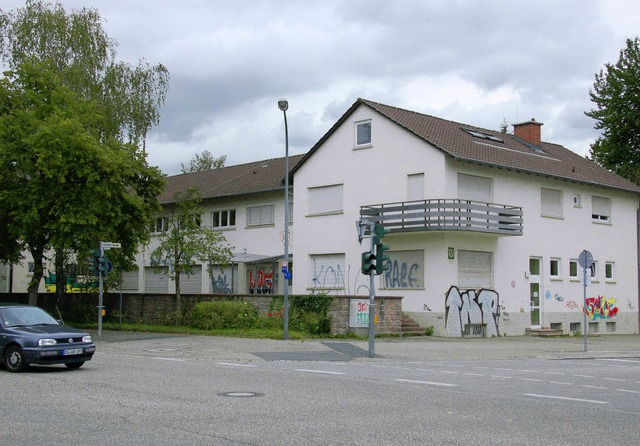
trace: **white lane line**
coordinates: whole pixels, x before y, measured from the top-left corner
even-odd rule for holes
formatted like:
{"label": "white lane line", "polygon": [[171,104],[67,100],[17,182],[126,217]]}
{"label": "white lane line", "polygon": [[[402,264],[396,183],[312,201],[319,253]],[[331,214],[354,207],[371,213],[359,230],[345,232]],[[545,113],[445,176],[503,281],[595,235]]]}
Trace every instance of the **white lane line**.
{"label": "white lane line", "polygon": [[447,371],[443,370],[442,372],[441,370],[441,373],[448,374],[458,374],[461,372],[455,371]]}
{"label": "white lane line", "polygon": [[314,373],[318,374],[337,375],[344,375],[347,373],[341,372],[329,371],[321,370],[301,369],[295,369],[296,371],[301,372]]}
{"label": "white lane line", "polygon": [[573,398],[558,396],[550,395],[528,394],[524,394],[524,396],[539,398],[554,399],[570,401],[583,402],[597,404],[610,404],[610,402],[606,401],[592,400]]}
{"label": "white lane line", "polygon": [[574,383],[566,382],[550,381],[548,382],[552,384],[565,385],[570,385],[568,386],[574,385]]}
{"label": "white lane line", "polygon": [[576,377],[587,378],[592,379],[596,377],[589,375],[587,375],[575,374],[572,376]]}
{"label": "white lane line", "polygon": [[600,378],[603,380],[609,381],[622,382],[626,382],[626,380],[624,379],[608,378]]}
{"label": "white lane line", "polygon": [[600,386],[588,385],[583,385],[581,386],[587,388],[596,389],[607,390],[607,387]]}
{"label": "white lane line", "polygon": [[565,375],[565,373],[559,372],[553,372],[545,371],[544,374],[555,375]]}
{"label": "white lane line", "polygon": [[149,358],[157,360],[169,361],[180,362],[184,362],[187,360],[175,358],[161,357],[149,357]]}
{"label": "white lane line", "polygon": [[426,369],[420,368],[415,370],[419,371],[430,372],[434,372],[434,370],[430,369]]}
{"label": "white lane line", "polygon": [[249,364],[231,363],[221,362],[216,363],[219,365],[238,367],[258,367],[255,365]]}
{"label": "white lane line", "polygon": [[479,373],[465,372],[464,375],[469,376],[486,376],[483,374]]}
{"label": "white lane line", "polygon": [[615,389],[616,391],[629,393],[640,394],[640,391],[629,390],[625,389]]}
{"label": "white lane line", "polygon": [[538,382],[542,382],[544,381],[540,379],[528,378],[519,378],[519,379],[525,381]]}
{"label": "white lane line", "polygon": [[514,378],[510,376],[496,375],[491,375],[490,377],[493,379],[499,379],[497,378],[504,379],[512,379]]}
{"label": "white lane line", "polygon": [[511,371],[514,369],[508,368],[496,368],[493,370],[506,371]]}
{"label": "white lane line", "polygon": [[400,379],[396,379],[393,381],[421,384],[437,386],[450,387],[458,387],[458,385],[457,384],[445,383],[435,382],[416,380]]}

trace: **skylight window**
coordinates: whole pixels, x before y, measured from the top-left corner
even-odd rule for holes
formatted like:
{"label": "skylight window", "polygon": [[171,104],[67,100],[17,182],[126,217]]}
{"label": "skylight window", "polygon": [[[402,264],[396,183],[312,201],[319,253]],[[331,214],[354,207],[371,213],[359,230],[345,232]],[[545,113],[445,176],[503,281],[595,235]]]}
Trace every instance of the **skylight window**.
{"label": "skylight window", "polygon": [[460,129],[474,137],[502,143],[504,143],[504,140],[498,137],[491,134],[482,132],[480,131],[467,128]]}

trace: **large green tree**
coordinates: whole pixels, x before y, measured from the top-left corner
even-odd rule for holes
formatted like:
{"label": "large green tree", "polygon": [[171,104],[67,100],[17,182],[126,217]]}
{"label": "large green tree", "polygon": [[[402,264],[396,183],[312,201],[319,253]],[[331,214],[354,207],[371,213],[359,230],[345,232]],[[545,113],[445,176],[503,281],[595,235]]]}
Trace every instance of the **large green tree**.
{"label": "large green tree", "polygon": [[604,69],[596,74],[593,88],[590,92],[590,97],[596,108],[584,113],[596,121],[595,128],[601,130],[602,134],[591,147],[590,154],[591,158],[603,166],[640,185],[640,43],[637,37],[633,39],[627,39],[625,48],[621,50],[617,64],[606,64]]}
{"label": "large green tree", "polygon": [[35,271],[28,287],[30,304],[36,302],[44,257],[48,250],[86,252],[101,240],[122,242],[122,256],[132,260],[140,243],[146,242],[152,214],[158,209],[157,198],[163,186],[162,172],[146,163],[145,141],[148,130],[157,124],[168,86],[168,73],[162,65],[151,66],[142,60],[136,67],[115,60],[115,42],[105,34],[98,11],[84,8],[67,13],[61,5],[28,0],[24,7],[7,13],[0,11],[0,58],[7,70],[0,80],[0,208],[5,212],[0,222],[0,259],[14,261],[22,248],[28,250],[33,258]]}
{"label": "large green tree", "polygon": [[176,193],[172,205],[168,208],[169,212],[165,217],[164,231],[158,236],[159,246],[150,254],[154,261],[156,271],[163,271],[176,284],[176,296],[177,324],[181,311],[181,299],[180,280],[182,275],[187,275],[191,273],[195,260],[200,260],[203,264],[224,266],[228,264],[233,254],[231,249],[222,233],[208,226],[202,226],[201,221],[202,213],[200,192],[195,188],[190,188],[185,191]]}

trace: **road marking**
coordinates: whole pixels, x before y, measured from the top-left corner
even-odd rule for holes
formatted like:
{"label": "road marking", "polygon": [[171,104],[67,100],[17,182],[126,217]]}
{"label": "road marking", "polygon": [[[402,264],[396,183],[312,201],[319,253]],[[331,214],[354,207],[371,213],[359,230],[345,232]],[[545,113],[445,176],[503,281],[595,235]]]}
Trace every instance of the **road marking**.
{"label": "road marking", "polygon": [[640,394],[640,392],[638,391],[623,389],[614,389],[617,391],[629,393]]}
{"label": "road marking", "polygon": [[180,362],[184,362],[187,360],[175,358],[161,357],[150,357],[151,359],[169,361]]}
{"label": "road marking", "polygon": [[296,369],[294,370],[300,372],[315,373],[319,374],[338,375],[345,375],[345,373],[343,372],[326,371],[322,370],[301,369]]}
{"label": "road marking", "polygon": [[607,387],[599,386],[587,385],[583,385],[581,386],[587,388],[598,389],[607,390]]}
{"label": "road marking", "polygon": [[566,385],[570,385],[568,386],[574,385],[574,383],[566,382],[550,381],[549,382],[549,383],[553,384]]}
{"label": "road marking", "polygon": [[607,358],[603,358],[602,361],[609,361],[624,362],[628,362],[638,364],[640,361],[636,359],[621,359]]}
{"label": "road marking", "polygon": [[257,367],[256,365],[248,364],[231,363],[219,362],[218,365],[232,366],[237,367]]}
{"label": "road marking", "polygon": [[424,369],[420,368],[415,370],[419,371],[432,372],[434,372],[434,370],[430,369]]}
{"label": "road marking", "polygon": [[557,396],[550,395],[528,394],[524,394],[524,396],[534,397],[539,398],[554,399],[570,401],[583,402],[597,404],[610,404],[610,402],[606,401],[592,400],[573,398]]}
{"label": "road marking", "polygon": [[540,379],[528,378],[520,378],[520,380],[527,381],[538,382],[542,382],[544,381]]}
{"label": "road marking", "polygon": [[496,375],[491,375],[490,377],[493,379],[501,378],[502,379],[510,379],[514,378],[510,376]]}
{"label": "road marking", "polygon": [[461,372],[455,371],[448,371],[445,370],[441,371],[441,373],[448,374],[458,374]]}
{"label": "road marking", "polygon": [[447,383],[433,382],[416,380],[400,379],[396,379],[393,381],[421,384],[437,386],[452,387],[456,387],[459,385],[455,384]]}
{"label": "road marking", "polygon": [[471,376],[484,376],[484,374],[479,373],[465,372],[464,375]]}
{"label": "road marking", "polygon": [[625,382],[627,381],[623,379],[607,378],[600,378],[603,380],[619,382]]}
{"label": "road marking", "polygon": [[553,372],[545,371],[544,374],[559,375],[565,375],[564,373],[558,372]]}
{"label": "road marking", "polygon": [[572,375],[576,377],[587,378],[592,379],[596,377],[589,375],[574,374],[576,375]]}

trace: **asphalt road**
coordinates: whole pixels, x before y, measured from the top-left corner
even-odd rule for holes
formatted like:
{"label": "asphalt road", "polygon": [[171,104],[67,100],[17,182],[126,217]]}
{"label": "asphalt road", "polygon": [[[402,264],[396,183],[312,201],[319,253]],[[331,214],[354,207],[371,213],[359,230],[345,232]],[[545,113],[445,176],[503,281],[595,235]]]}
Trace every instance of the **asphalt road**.
{"label": "asphalt road", "polygon": [[[621,353],[608,349],[606,355],[540,355],[510,359],[473,359],[367,358],[360,343],[253,341],[218,338],[141,336],[100,342],[95,358],[78,371],[67,371],[63,366],[31,368],[26,374],[12,374],[0,369],[0,445],[372,445],[640,445],[640,357],[628,351]],[[423,344],[415,340],[395,348],[419,351]],[[494,344],[477,343],[475,350],[493,348]],[[391,352],[392,345],[381,343],[380,350]],[[321,353],[325,360],[314,359],[314,353]]]}

